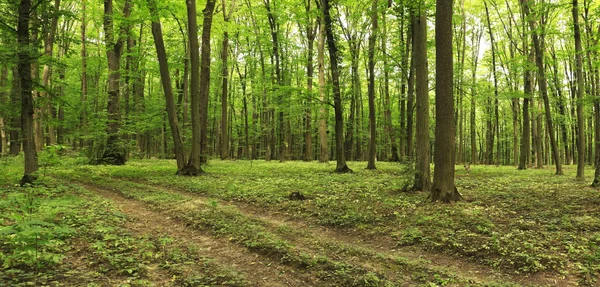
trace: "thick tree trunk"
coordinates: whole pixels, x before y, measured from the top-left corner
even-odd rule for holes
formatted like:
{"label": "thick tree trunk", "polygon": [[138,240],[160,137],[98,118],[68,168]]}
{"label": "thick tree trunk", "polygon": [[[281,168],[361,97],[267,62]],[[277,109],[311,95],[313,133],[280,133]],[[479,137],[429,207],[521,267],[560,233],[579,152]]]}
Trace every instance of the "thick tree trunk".
{"label": "thick tree trunk", "polygon": [[330,0],[322,0],[322,6],[324,18],[324,23],[330,59],[331,72],[333,88],[335,117],[336,147],[336,172],[341,173],[353,172],[348,167],[346,163],[344,149],[344,136],[343,131],[344,127],[343,122],[343,110],[339,78],[337,49],[332,27],[332,21],[330,13]]}
{"label": "thick tree trunk", "polygon": [[374,72],[375,62],[374,58],[376,41],[378,32],[378,21],[377,0],[372,0],[371,13],[371,33],[368,42],[368,66],[369,78],[368,91],[369,113],[369,143],[368,163],[366,169],[376,169],[375,163],[376,151],[376,129],[375,106],[375,76]]}
{"label": "thick tree trunk", "polygon": [[[125,164],[127,157],[127,152],[125,144],[119,135],[119,131],[121,126],[120,107],[120,61],[123,49],[123,39],[125,32],[122,27],[120,35],[115,35],[113,24],[114,23],[113,4],[112,0],[104,0],[104,25],[105,39],[107,47],[106,53],[108,61],[109,74],[108,79],[108,105],[107,109],[108,115],[108,124],[107,131],[108,137],[106,146],[101,161],[108,164],[119,165]],[[124,5],[123,12],[125,18],[129,17],[131,6],[131,1],[127,0]],[[115,42],[115,36],[117,36],[117,40]]]}
{"label": "thick tree trunk", "polygon": [[436,45],[436,120],[435,137],[436,135],[434,157],[435,165],[433,186],[431,196],[432,202],[440,201],[447,203],[460,200],[461,196],[456,189],[454,178],[455,172],[455,144],[456,142],[455,133],[453,85],[452,28],[453,0],[436,0],[436,11],[435,33]]}
{"label": "thick tree trunk", "polygon": [[35,144],[33,126],[33,115],[34,111],[33,106],[32,89],[31,66],[32,56],[30,53],[31,48],[30,43],[29,27],[31,8],[31,0],[21,0],[18,11],[17,39],[19,44],[18,61],[18,70],[20,86],[21,106],[21,128],[23,148],[25,154],[24,169],[24,175],[20,182],[21,185],[30,184],[35,180],[34,172],[38,171],[38,162]]}
{"label": "thick tree trunk", "polygon": [[415,67],[416,77],[416,155],[415,180],[412,189],[422,191],[429,192],[431,187],[430,170],[430,151],[429,128],[429,98],[428,75],[427,52],[427,32],[426,11],[420,11],[420,15],[414,17],[413,21],[415,21],[414,40]]}
{"label": "thick tree trunk", "polygon": [[152,33],[154,38],[162,84],[166,102],[167,113],[174,144],[174,148],[177,165],[177,173],[183,172],[186,162],[183,145],[174,97],[168,65],[168,60],[164,43],[161,24],[158,14],[155,0],[148,0],[152,19]]}

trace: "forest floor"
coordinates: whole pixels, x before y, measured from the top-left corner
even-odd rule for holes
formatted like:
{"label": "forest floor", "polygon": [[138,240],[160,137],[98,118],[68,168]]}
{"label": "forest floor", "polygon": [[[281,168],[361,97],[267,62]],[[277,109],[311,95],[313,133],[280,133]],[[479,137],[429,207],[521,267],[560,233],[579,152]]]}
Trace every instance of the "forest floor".
{"label": "forest floor", "polygon": [[[1,158],[0,166],[0,286],[378,286],[598,286],[600,274],[600,191],[590,188],[589,182],[576,182],[574,166],[566,166],[564,176],[554,176],[552,168],[517,171],[514,167],[472,166],[470,174],[457,167],[456,183],[465,200],[454,204],[431,204],[426,193],[408,193],[400,191],[412,179],[410,167],[402,164],[378,162],[376,171],[365,170],[363,162],[349,162],[354,174],[333,174],[334,165],[313,162],[213,161],[205,167],[206,175],[195,177],[175,177],[175,162],[170,160],[131,160],[124,166],[91,166],[81,158],[42,156],[43,167],[37,185],[25,188],[17,187],[22,158]],[[299,192],[306,198],[289,197],[292,192]],[[593,175],[591,167],[586,172]]]}

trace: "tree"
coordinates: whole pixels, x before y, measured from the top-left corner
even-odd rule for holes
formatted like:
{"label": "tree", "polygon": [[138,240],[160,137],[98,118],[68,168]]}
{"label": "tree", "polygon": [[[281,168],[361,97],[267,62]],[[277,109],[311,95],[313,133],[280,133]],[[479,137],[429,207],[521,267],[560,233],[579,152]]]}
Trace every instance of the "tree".
{"label": "tree", "polygon": [[414,47],[413,51],[414,55],[416,80],[416,154],[415,179],[412,189],[420,191],[429,192],[431,187],[430,170],[429,114],[429,98],[427,52],[427,24],[425,7],[421,4],[418,11],[414,12],[419,14],[413,15],[414,28]]}
{"label": "tree", "polygon": [[158,61],[159,62],[162,85],[166,102],[166,107],[171,131],[174,143],[174,147],[177,165],[177,172],[178,174],[184,171],[185,167],[185,157],[181,133],[175,103],[173,90],[170,76],[166,51],[164,43],[162,29],[155,0],[148,0],[148,4],[150,9],[152,20],[152,33],[154,38]]}
{"label": "tree", "polygon": [[325,29],[330,59],[331,74],[333,87],[335,120],[336,144],[336,172],[341,173],[353,172],[348,167],[346,163],[344,150],[343,117],[340,84],[339,78],[337,49],[333,33],[331,16],[330,13],[330,0],[322,0],[322,5]]}
{"label": "tree", "polygon": [[583,98],[584,88],[583,69],[582,54],[583,52],[581,40],[581,34],[578,19],[579,12],[578,11],[578,0],[573,0],[572,5],[572,11],[574,30],[575,51],[576,63],[575,61],[576,69],[577,95],[577,125],[578,129],[577,134],[578,144],[577,149],[578,149],[577,172],[576,178],[579,180],[584,180],[585,158],[585,128],[583,108]]}
{"label": "tree", "polygon": [[221,111],[221,129],[220,156],[222,160],[227,159],[229,155],[228,119],[227,103],[228,93],[228,75],[229,35],[227,25],[231,17],[235,3],[235,0],[233,0],[228,11],[227,9],[226,0],[222,0],[222,10],[224,21],[226,26],[223,33],[222,49],[221,53],[222,69],[221,77],[222,77]]}
{"label": "tree", "polygon": [[33,57],[31,53],[29,26],[32,7],[30,0],[21,0],[19,5],[18,14],[17,34],[18,48],[18,70],[21,101],[21,132],[23,136],[22,140],[23,144],[23,150],[25,154],[24,169],[24,174],[20,182],[22,186],[26,184],[31,184],[37,178],[33,175],[38,169],[38,160],[35,145],[33,126],[33,119],[34,107],[32,95],[32,88],[31,65]]}
{"label": "tree", "polygon": [[454,181],[455,167],[455,146],[456,144],[455,133],[453,83],[452,28],[453,0],[436,0],[436,19],[435,28],[436,50],[436,85],[435,89],[436,99],[436,117],[434,163],[435,161],[433,188],[432,187],[431,198],[432,202],[440,201],[447,203],[459,200],[461,197],[456,188]]}
{"label": "tree", "polygon": [[544,61],[544,48],[542,47],[543,39],[543,34],[538,34],[538,28],[535,21],[531,16],[530,0],[520,0],[523,8],[523,11],[528,21],[531,32],[534,45],[536,65],[538,69],[537,73],[538,84],[544,103],[546,122],[548,133],[550,138],[552,155],[556,168],[556,175],[561,175],[563,174],[561,162],[559,155],[554,128],[552,120],[550,104],[548,96],[547,81],[546,81]]}
{"label": "tree", "polygon": [[368,59],[369,81],[368,90],[369,112],[369,137],[368,160],[367,169],[376,169],[375,165],[376,149],[376,134],[375,101],[375,75],[374,71],[375,63],[374,59],[375,49],[375,44],[377,39],[378,21],[378,6],[377,0],[372,0],[371,23],[371,35],[369,36]]}
{"label": "tree", "polygon": [[[105,41],[107,46],[106,53],[108,61],[109,74],[108,83],[108,126],[107,131],[108,137],[106,147],[102,156],[101,161],[108,164],[121,165],[125,164],[127,157],[127,150],[125,144],[120,137],[119,132],[121,126],[120,107],[120,65],[126,31],[125,25],[123,25],[119,34],[115,35],[114,27],[113,0],[104,0],[104,23]],[[129,17],[132,4],[130,0],[126,0],[123,9],[123,14],[125,18]]]}
{"label": "tree", "polygon": [[325,68],[324,57],[325,35],[323,17],[319,17],[319,31],[317,47],[318,82],[319,86],[319,98],[321,103],[319,113],[319,137],[320,151],[319,162],[324,163],[328,163],[329,157],[327,131],[327,108],[325,94]]}

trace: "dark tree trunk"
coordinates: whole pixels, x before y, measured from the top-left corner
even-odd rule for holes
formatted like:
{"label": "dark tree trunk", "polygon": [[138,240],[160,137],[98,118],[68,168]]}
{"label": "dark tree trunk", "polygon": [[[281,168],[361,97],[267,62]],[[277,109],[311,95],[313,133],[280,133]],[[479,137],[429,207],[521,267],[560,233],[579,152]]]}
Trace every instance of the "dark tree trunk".
{"label": "dark tree trunk", "polygon": [[582,53],[583,53],[580,28],[578,20],[578,0],[573,0],[573,4],[572,11],[574,27],[574,34],[576,58],[576,71],[577,93],[577,121],[578,131],[577,135],[578,141],[578,150],[577,171],[576,178],[579,180],[584,180],[585,160],[585,145],[584,122],[583,99],[584,87]]}
{"label": "dark tree trunk", "polygon": [[344,151],[344,140],[343,110],[340,87],[338,65],[337,61],[338,61],[337,49],[332,27],[332,20],[330,14],[330,0],[322,0],[322,6],[324,18],[324,22],[330,59],[331,72],[333,88],[335,117],[336,147],[336,172],[343,173],[352,172],[348,167],[346,163]]}
{"label": "dark tree trunk", "polygon": [[[533,96],[533,83],[532,74],[530,69],[525,69],[524,74],[524,96],[525,94],[523,105],[523,128],[521,140],[519,164],[518,169],[521,170],[526,170],[528,163],[528,157],[530,157],[530,126],[529,105],[531,101],[531,97]],[[529,48],[525,37],[524,44],[524,53],[526,53]],[[533,63],[533,51],[529,51],[529,61]]]}
{"label": "dark tree trunk", "polygon": [[[120,61],[123,49],[123,39],[125,32],[121,31],[120,35],[116,35],[114,29],[114,23],[113,4],[112,0],[104,0],[104,25],[105,39],[107,47],[106,53],[108,61],[109,74],[108,79],[108,122],[107,133],[108,135],[107,144],[101,160],[104,163],[116,165],[124,165],[127,159],[127,152],[125,144],[119,135],[119,131],[121,126],[120,107]],[[130,15],[131,1],[127,0],[124,5],[123,12],[125,19]],[[115,35],[117,40],[115,42]]]}
{"label": "dark tree trunk", "polygon": [[[538,82],[544,103],[547,128],[550,139],[552,155],[556,169],[556,175],[563,175],[562,167],[558,151],[558,147],[555,134],[554,133],[554,128],[552,120],[551,111],[548,95],[546,78],[545,73],[543,48],[540,39],[540,35],[538,34],[536,24],[534,20],[530,18],[530,7],[529,0],[520,0],[525,14],[529,19],[529,25],[532,32],[533,41],[536,54],[536,63],[538,70]],[[542,33],[541,37],[543,37]]]}
{"label": "dark tree trunk", "polygon": [[369,114],[369,128],[368,163],[366,169],[376,169],[375,163],[376,151],[376,128],[375,105],[375,76],[374,72],[375,62],[374,58],[376,39],[377,41],[378,26],[377,0],[372,0],[371,23],[371,33],[368,42],[368,69],[369,75],[368,92]]}
{"label": "dark tree trunk", "polygon": [[19,72],[18,67],[14,67],[12,72],[13,78],[12,84],[11,99],[11,107],[13,107],[13,112],[11,116],[10,129],[10,149],[9,154],[15,156],[19,155],[21,148],[21,141],[20,137],[21,123],[20,119],[21,117],[18,107],[20,103],[21,92],[20,91],[20,85]]}
{"label": "dark tree trunk", "polygon": [[[195,176],[203,173],[201,166],[201,134],[202,132],[200,114],[201,101],[200,94],[200,72],[199,45],[198,41],[196,1],[194,0],[186,0],[188,21],[188,34],[190,54],[190,91],[191,105],[192,135],[191,153],[185,168],[180,174],[184,175]],[[206,4],[211,2],[210,0]]]}
{"label": "dark tree trunk", "polygon": [[34,172],[38,171],[38,162],[35,144],[33,126],[33,115],[34,111],[33,106],[32,89],[31,62],[33,58],[31,54],[29,27],[31,7],[31,0],[21,0],[18,11],[17,39],[19,44],[18,61],[18,70],[20,86],[21,106],[21,128],[23,148],[25,154],[24,169],[24,174],[20,182],[21,185],[30,184],[35,180]]}
{"label": "dark tree trunk", "polygon": [[163,39],[162,28],[158,14],[155,0],[148,0],[152,19],[152,33],[154,38],[161,77],[162,84],[166,102],[167,113],[174,144],[174,148],[177,165],[177,173],[183,172],[185,168],[185,157],[183,145],[174,97],[171,80],[169,72],[167,56]]}
{"label": "dark tree trunk", "polygon": [[453,86],[452,28],[453,0],[436,0],[436,11],[435,33],[436,47],[436,117],[434,162],[435,162],[433,188],[432,189],[431,198],[432,202],[440,201],[447,203],[460,200],[461,196],[456,189],[454,178],[455,170],[455,132]]}

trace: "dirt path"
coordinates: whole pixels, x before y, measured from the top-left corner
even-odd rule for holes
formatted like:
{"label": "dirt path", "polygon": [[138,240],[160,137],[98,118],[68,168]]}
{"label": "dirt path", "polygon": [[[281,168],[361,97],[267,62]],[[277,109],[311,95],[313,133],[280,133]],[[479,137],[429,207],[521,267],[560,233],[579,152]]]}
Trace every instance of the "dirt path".
{"label": "dirt path", "polygon": [[[125,227],[137,234],[168,234],[168,236],[185,245],[196,247],[200,256],[214,259],[219,265],[228,266],[242,273],[245,278],[255,286],[317,286],[318,284],[311,275],[280,264],[270,259],[253,253],[222,238],[215,238],[204,234],[192,228],[186,226],[180,221],[167,217],[163,214],[153,211],[140,202],[126,198],[116,192],[90,185],[82,185],[88,190],[96,193],[112,201],[119,210],[130,218]],[[153,282],[159,284],[162,282]]]}
{"label": "dirt path", "polygon": [[[461,286],[468,283],[483,285],[495,282],[509,282],[531,286],[576,286],[571,279],[548,278],[543,274],[520,276],[505,273],[488,267],[450,256],[425,252],[417,248],[409,247],[398,248],[395,242],[389,237],[371,237],[351,231],[331,229],[295,219],[283,213],[237,202],[233,203],[220,201],[219,205],[238,211],[247,217],[260,222],[268,231],[281,236],[302,250],[315,255],[324,255],[336,260],[357,266],[396,282],[406,282],[401,286],[413,286],[418,284],[410,273],[428,274],[430,276],[441,274],[451,279],[449,286]],[[221,238],[214,238],[184,224],[179,220],[172,219],[138,201],[125,198],[117,192],[90,185],[83,185],[88,189],[110,199],[126,214],[135,219],[129,226],[133,231],[143,233],[164,233],[188,245],[199,247],[203,256],[214,258],[221,264],[229,265],[243,273],[248,280],[257,286],[319,286],[325,284],[307,272],[280,263]],[[170,188],[142,183],[151,189],[179,195],[191,199],[179,207],[187,210],[200,210],[213,203],[213,199],[197,194]]]}
{"label": "dirt path", "polygon": [[[568,277],[551,277],[544,273],[540,273],[529,275],[520,275],[507,273],[482,265],[458,258],[438,253],[429,253],[414,247],[398,247],[396,242],[390,237],[372,237],[345,230],[343,231],[324,227],[294,219],[281,212],[277,212],[238,202],[233,203],[220,201],[221,205],[236,209],[247,216],[264,222],[273,233],[282,228],[300,231],[296,236],[285,238],[301,247],[308,249],[320,247],[320,251],[325,252],[357,265],[385,274],[387,278],[394,279],[398,276],[397,269],[392,265],[408,260],[423,270],[449,274],[467,282],[482,284],[488,284],[492,282],[510,282],[530,286],[577,286],[576,279]],[[146,183],[141,183],[161,190],[193,198],[188,204],[208,204],[212,199],[205,196],[162,186],[150,185]],[[323,250],[328,246],[336,246],[340,249],[353,250],[352,256],[345,256],[334,250]]]}

